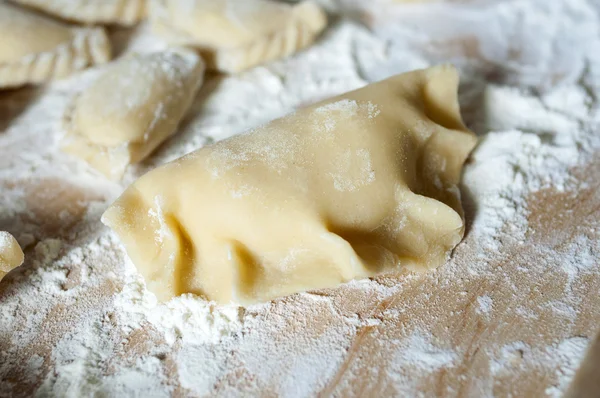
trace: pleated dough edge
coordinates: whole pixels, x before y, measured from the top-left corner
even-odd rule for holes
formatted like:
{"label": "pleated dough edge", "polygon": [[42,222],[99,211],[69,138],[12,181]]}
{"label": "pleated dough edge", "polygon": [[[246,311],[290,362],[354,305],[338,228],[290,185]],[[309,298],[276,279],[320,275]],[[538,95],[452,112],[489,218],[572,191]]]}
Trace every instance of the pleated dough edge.
{"label": "pleated dough edge", "polygon": [[[319,34],[324,30],[327,24],[327,17],[324,10],[316,4],[310,1],[305,1],[294,6],[292,12],[294,16],[294,26],[288,26],[282,30],[270,33],[258,41],[242,47],[228,50],[214,52],[212,61],[208,54],[202,54],[206,60],[208,68],[227,73],[236,73],[265,62],[287,57],[311,45]],[[275,48],[275,52],[269,50]]]}
{"label": "pleated dough edge", "polygon": [[22,86],[28,84],[37,84],[66,77],[89,66],[106,63],[111,59],[111,45],[103,28],[76,28],[71,41],[63,44],[50,51],[23,56],[19,61],[10,63],[0,63],[0,88],[10,88]]}

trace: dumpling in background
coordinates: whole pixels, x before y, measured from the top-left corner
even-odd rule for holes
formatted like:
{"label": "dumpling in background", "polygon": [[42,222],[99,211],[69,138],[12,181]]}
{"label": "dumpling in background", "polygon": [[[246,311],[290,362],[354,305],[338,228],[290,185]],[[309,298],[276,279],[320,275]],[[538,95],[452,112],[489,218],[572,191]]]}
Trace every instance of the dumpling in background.
{"label": "dumpling in background", "polygon": [[36,14],[21,8],[4,3],[0,3],[0,88],[16,87],[28,84],[45,82],[51,80],[65,77],[90,65],[105,63],[110,60],[110,44],[105,33],[102,28],[77,28]]}
{"label": "dumpling in background", "polygon": [[203,80],[204,64],[199,56],[191,51],[183,49],[172,49],[167,51],[145,54],[134,54],[112,65],[89,87],[75,98],[72,105],[67,111],[65,117],[65,129],[67,133],[63,145],[63,150],[83,159],[110,178],[120,178],[128,165],[142,160],[167,138],[172,135],[191,104]]}
{"label": "dumpling in background", "polygon": [[301,291],[335,286],[343,282],[402,268],[425,270],[441,266],[464,235],[464,226],[458,185],[464,161],[476,143],[476,137],[462,124],[457,99],[458,74],[453,67],[442,66],[399,75],[303,109],[244,134],[199,150],[151,171],[131,185],[103,216],[103,221],[119,235],[130,257],[145,278],[148,288],[163,301],[184,293],[194,293],[222,303],[250,304]]}
{"label": "dumpling in background", "polygon": [[317,4],[307,1],[292,5],[270,0],[157,0],[151,8],[150,15],[154,30],[173,44],[190,46],[199,49],[206,61],[209,69],[229,73],[234,73],[269,61],[288,56],[312,44],[328,23],[326,14]]}
{"label": "dumpling in background", "polygon": [[10,234],[8,232],[0,231],[0,280],[9,272],[23,263],[24,259],[24,254],[15,238]]}
{"label": "dumpling in background", "polygon": [[143,19],[146,15],[148,0],[11,0],[12,2],[28,6],[51,15],[72,21],[90,24],[110,24],[131,25],[136,23]]}

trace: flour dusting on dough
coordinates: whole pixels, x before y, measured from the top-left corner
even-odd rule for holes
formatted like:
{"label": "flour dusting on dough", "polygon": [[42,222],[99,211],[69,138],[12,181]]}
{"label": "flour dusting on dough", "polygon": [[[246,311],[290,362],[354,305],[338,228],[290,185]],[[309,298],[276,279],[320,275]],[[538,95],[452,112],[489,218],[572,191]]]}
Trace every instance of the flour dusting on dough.
{"label": "flour dusting on dough", "polygon": [[332,161],[335,165],[338,172],[329,174],[333,180],[333,184],[336,190],[343,192],[354,191],[375,182],[375,173],[372,167],[370,152],[366,149],[363,148],[355,150],[347,150],[338,156],[333,158]]}
{"label": "flour dusting on dough", "polygon": [[162,204],[163,200],[160,195],[156,195],[154,199],[154,207],[148,208],[148,215],[158,223],[159,228],[154,231],[155,235],[155,241],[158,245],[162,245],[165,238],[171,238],[172,234],[166,223],[162,210]]}

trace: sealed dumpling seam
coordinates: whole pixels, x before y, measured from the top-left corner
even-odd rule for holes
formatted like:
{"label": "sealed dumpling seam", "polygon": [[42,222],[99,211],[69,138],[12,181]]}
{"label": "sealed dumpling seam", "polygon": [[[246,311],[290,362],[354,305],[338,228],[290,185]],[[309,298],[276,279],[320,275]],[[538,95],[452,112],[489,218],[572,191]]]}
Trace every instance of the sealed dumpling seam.
{"label": "sealed dumpling seam", "polygon": [[218,51],[202,51],[203,56],[207,61],[209,68],[229,73],[236,73],[249,67],[280,58],[284,58],[312,44],[325,27],[327,23],[327,18],[324,12],[313,3],[305,2],[297,5],[292,9],[293,21],[282,30],[273,32],[258,40],[243,47]]}
{"label": "sealed dumpling seam", "polygon": [[197,48],[205,59],[209,69],[229,73],[235,73],[254,66],[289,55],[312,44],[327,24],[327,17],[322,8],[310,1],[304,1],[294,6],[270,0],[211,0],[194,0],[185,7],[181,3],[158,0],[151,9],[151,16],[154,30],[172,43]]}

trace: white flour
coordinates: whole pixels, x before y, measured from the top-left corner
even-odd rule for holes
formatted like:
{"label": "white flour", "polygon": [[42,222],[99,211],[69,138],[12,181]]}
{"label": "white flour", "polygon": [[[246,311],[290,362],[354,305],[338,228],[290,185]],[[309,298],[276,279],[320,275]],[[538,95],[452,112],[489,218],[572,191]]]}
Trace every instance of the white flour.
{"label": "white flour", "polygon": [[[163,304],[157,303],[156,297],[145,289],[143,278],[137,273],[128,275],[129,281],[124,287],[123,291],[115,299],[116,306],[120,308],[119,316],[123,316],[122,323],[125,331],[131,331],[145,321],[163,331],[165,340],[169,344],[173,344],[179,339],[191,344],[218,343],[222,337],[231,335],[241,331],[244,309],[236,306],[218,306],[212,303],[206,303],[191,295],[183,295]],[[128,270],[135,272],[135,268],[130,264]]]}
{"label": "white flour", "polygon": [[[588,343],[576,321],[585,304],[582,277],[598,277],[598,223],[580,230],[567,246],[546,244],[552,237],[542,236],[535,256],[524,259],[512,270],[505,254],[537,239],[530,221],[530,194],[548,188],[567,193],[581,188],[569,170],[586,162],[600,147],[600,50],[600,9],[592,10],[586,0],[509,0],[500,2],[467,2],[454,5],[410,5],[394,14],[402,23],[395,27],[374,22],[375,34],[355,22],[338,21],[315,47],[286,60],[207,84],[180,131],[143,164],[130,168],[122,184],[108,182],[57,149],[62,113],[71,96],[98,74],[94,69],[50,87],[11,121],[0,135],[0,149],[9,154],[0,158],[0,182],[36,181],[59,176],[90,197],[58,199],[70,202],[61,224],[77,216],[77,203],[84,203],[77,224],[65,230],[37,224],[40,216],[25,199],[31,193],[17,183],[3,189],[0,212],[0,228],[12,231],[23,246],[30,245],[25,265],[11,273],[0,288],[0,396],[36,394],[43,396],[166,396],[177,393],[191,396],[257,394],[299,397],[326,391],[341,395],[419,394],[440,372],[466,368],[462,379],[448,376],[444,390],[450,397],[462,393],[480,396],[503,395],[494,389],[505,379],[509,386],[533,374],[549,384],[539,393],[557,397],[568,385]],[[321,293],[305,293],[245,309],[219,306],[187,295],[159,305],[129,261],[115,236],[98,221],[101,213],[123,188],[145,171],[216,140],[234,135],[304,105],[394,74],[450,59],[462,70],[461,103],[466,122],[483,138],[465,171],[463,190],[471,224],[468,237],[450,262],[434,273],[358,281]],[[503,332],[506,345],[489,345],[473,353],[477,341],[465,345],[473,324],[482,325],[477,340]],[[128,49],[154,50],[162,46],[142,25],[127,44]],[[549,273],[556,275],[560,296],[541,298],[537,281]],[[550,340],[530,336],[543,322],[564,327],[564,336]],[[508,323],[485,329],[506,308],[519,322],[518,328],[502,332]],[[353,376],[367,379],[359,390],[351,383]],[[385,391],[379,382],[384,375],[394,382]],[[47,208],[51,202],[46,191],[38,196]],[[466,358],[478,358],[472,367],[465,365]],[[346,1],[329,1],[334,10]],[[363,363],[379,363],[380,367],[364,367]],[[23,384],[33,386],[20,393]]]}
{"label": "white flour", "polygon": [[493,307],[493,302],[492,300],[489,296],[485,295],[477,298],[477,301],[479,305],[479,307],[478,311],[483,314],[488,314],[492,311]]}

